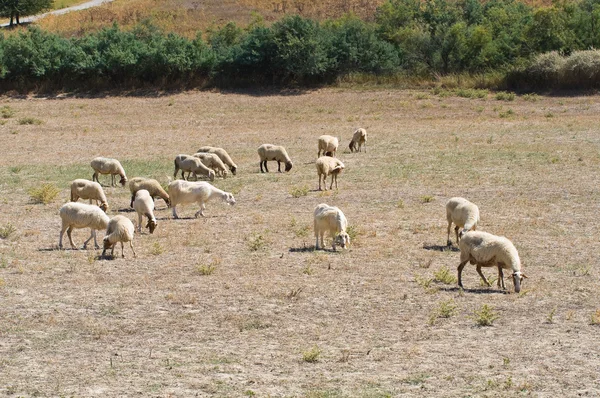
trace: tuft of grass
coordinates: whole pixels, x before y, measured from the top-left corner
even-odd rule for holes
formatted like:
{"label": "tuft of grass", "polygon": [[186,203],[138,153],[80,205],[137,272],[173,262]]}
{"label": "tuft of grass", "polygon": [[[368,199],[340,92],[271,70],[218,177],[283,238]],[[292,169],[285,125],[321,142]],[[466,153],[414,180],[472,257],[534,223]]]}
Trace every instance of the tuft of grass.
{"label": "tuft of grass", "polygon": [[545,114],[545,117],[548,118],[553,118],[554,116],[555,115],[551,112],[549,112]]}
{"label": "tuft of grass", "polygon": [[449,318],[456,314],[457,310],[457,306],[452,298],[448,300],[440,301],[437,308],[431,313],[429,320],[429,325],[434,325],[436,320],[440,318]]}
{"label": "tuft of grass", "polygon": [[59,188],[55,185],[51,183],[45,183],[37,188],[33,188],[29,190],[29,194],[34,203],[38,203],[47,204],[53,201],[57,197],[60,192]]}
{"label": "tuft of grass", "polygon": [[0,238],[5,239],[9,238],[16,230],[16,228],[10,222],[0,227]]}
{"label": "tuft of grass", "polygon": [[456,283],[457,279],[456,278],[445,265],[438,270],[433,273],[434,277],[434,281],[439,282],[450,285]]}
{"label": "tuft of grass", "polygon": [[509,101],[514,101],[514,100],[516,97],[515,93],[509,92],[498,92],[496,95],[496,100]]}
{"label": "tuft of grass", "polygon": [[314,271],[310,265],[306,265],[303,269],[302,272],[303,274],[308,275],[312,275]]}
{"label": "tuft of grass", "polygon": [[499,115],[500,118],[507,118],[515,114],[515,113],[512,109],[508,109],[508,110],[504,112],[500,112]]}
{"label": "tuft of grass", "polygon": [[488,94],[488,90],[478,89],[457,89],[455,92],[456,96],[464,98],[468,98],[473,99],[477,98],[479,99],[486,98]]}
{"label": "tuft of grass", "polygon": [[312,348],[302,353],[302,357],[304,362],[313,363],[318,362],[321,351],[317,345],[314,345]]}
{"label": "tuft of grass", "polygon": [[494,311],[492,307],[491,307],[486,304],[484,304],[480,309],[475,311],[473,317],[475,321],[478,326],[491,326],[495,320],[499,318],[499,315]]}
{"label": "tuft of grass", "polygon": [[401,199],[396,203],[396,207],[400,209],[404,209],[404,207],[405,205],[403,200]]}
{"label": "tuft of grass", "polygon": [[252,251],[258,251],[263,249],[267,247],[268,243],[264,236],[261,234],[255,234],[254,236],[248,239],[248,248]]}
{"label": "tuft of grass", "polygon": [[421,202],[424,203],[430,203],[434,201],[434,197],[430,195],[425,195],[421,197]]}
{"label": "tuft of grass", "polygon": [[3,119],[11,118],[15,113],[14,109],[7,105],[5,105],[0,108],[0,113]]}
{"label": "tuft of grass", "polygon": [[12,166],[14,167],[10,167],[9,170],[11,173],[16,174],[20,173],[21,170],[22,172],[23,167],[21,166]]}
{"label": "tuft of grass", "polygon": [[556,307],[554,307],[546,317],[546,323],[551,324],[553,324],[554,323],[553,318],[556,312]]}
{"label": "tuft of grass", "polygon": [[535,102],[539,100],[539,95],[535,94],[524,94],[521,98],[525,101],[531,102]]}
{"label": "tuft of grass", "polygon": [[293,198],[297,198],[305,196],[307,196],[309,191],[309,187],[306,185],[299,187],[292,187],[290,190],[290,194],[291,194]]}
{"label": "tuft of grass", "polygon": [[346,232],[352,241],[354,241],[361,233],[360,229],[355,225],[349,225],[346,230]]}
{"label": "tuft of grass", "polygon": [[41,120],[36,118],[30,117],[26,117],[18,119],[18,124],[21,125],[40,125],[44,122]]}
{"label": "tuft of grass", "polygon": [[155,256],[157,256],[163,253],[164,252],[164,248],[161,246],[159,242],[155,242],[152,247],[150,251],[151,254]]}
{"label": "tuft of grass", "polygon": [[596,313],[592,313],[590,320],[590,325],[600,325],[600,309],[598,309],[594,312]]}
{"label": "tuft of grass", "polygon": [[205,276],[211,275],[216,269],[216,268],[217,267],[212,264],[200,264],[202,265],[197,265],[196,269],[199,274]]}

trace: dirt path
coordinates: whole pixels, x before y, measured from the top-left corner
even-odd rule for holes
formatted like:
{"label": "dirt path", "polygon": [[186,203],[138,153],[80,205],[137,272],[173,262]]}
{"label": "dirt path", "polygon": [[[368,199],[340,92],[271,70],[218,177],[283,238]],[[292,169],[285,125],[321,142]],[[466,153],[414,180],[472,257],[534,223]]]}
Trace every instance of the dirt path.
{"label": "dirt path", "polygon": [[[99,6],[103,4],[108,3],[115,0],[92,0],[82,4],[57,10],[52,11],[45,13],[27,17],[20,19],[21,23],[30,23],[45,17],[49,15],[60,15],[68,13],[73,11],[77,11]],[[9,26],[8,22],[0,25],[2,27]]]}

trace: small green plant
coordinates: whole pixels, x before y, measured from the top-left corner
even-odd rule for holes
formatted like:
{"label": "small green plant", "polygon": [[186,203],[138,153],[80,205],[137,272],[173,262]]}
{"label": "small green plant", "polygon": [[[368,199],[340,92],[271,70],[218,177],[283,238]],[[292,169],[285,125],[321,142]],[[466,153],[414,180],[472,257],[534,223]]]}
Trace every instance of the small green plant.
{"label": "small green plant", "polygon": [[303,274],[308,275],[312,275],[314,271],[310,265],[307,265],[303,268],[302,272]]}
{"label": "small green plant", "polygon": [[436,282],[440,282],[448,285],[456,283],[457,279],[456,278],[445,265],[438,270],[434,272],[434,279]]}
{"label": "small green plant", "polygon": [[361,233],[359,229],[356,225],[349,225],[346,230],[346,232],[352,241],[356,239]]}
{"label": "small green plant", "polygon": [[216,266],[212,264],[198,264],[196,268],[198,273],[201,275],[206,276],[210,275],[216,270]]}
{"label": "small green plant", "polygon": [[506,357],[503,357],[503,364],[504,368],[507,368],[510,364],[510,358]]}
{"label": "small green plant", "polygon": [[246,390],[244,393],[244,395],[251,397],[257,396],[256,395],[256,393],[254,391],[250,390]]}
{"label": "small green plant", "polygon": [[44,122],[41,120],[36,118],[30,117],[26,117],[18,119],[18,124],[21,125],[40,125]]}
{"label": "small green plant", "polygon": [[430,203],[434,201],[434,197],[430,195],[425,195],[421,197],[421,202],[424,203]]}
{"label": "small green plant", "polygon": [[474,312],[474,319],[478,326],[491,326],[495,320],[499,318],[498,314],[494,311],[492,307],[485,304],[479,309]]}
{"label": "small green plant", "polygon": [[56,185],[49,183],[45,183],[37,188],[33,188],[29,190],[29,194],[34,203],[38,203],[47,204],[53,201],[58,195],[60,191]]}
{"label": "small green plant", "polygon": [[434,325],[436,320],[439,318],[449,318],[456,314],[457,310],[457,306],[452,298],[444,301],[440,301],[437,308],[431,313],[429,320],[429,325]]}
{"label": "small green plant", "polygon": [[21,170],[22,172],[23,167],[21,166],[12,166],[14,167],[10,167],[9,170],[11,173],[16,174],[20,173]]}
{"label": "small green plant", "polygon": [[5,239],[9,238],[16,230],[16,228],[10,223],[8,223],[0,227],[0,238]]}
{"label": "small green plant", "polygon": [[163,253],[164,252],[164,248],[161,246],[159,242],[155,242],[152,247],[150,251],[151,254],[155,256],[157,256]]}
{"label": "small green plant", "polygon": [[396,203],[396,207],[400,209],[404,209],[404,207],[405,205],[403,200],[401,199]]}
{"label": "small green plant", "polygon": [[321,352],[317,345],[314,345],[312,348],[302,353],[303,360],[304,362],[313,363],[318,362]]}
{"label": "small green plant", "polygon": [[419,93],[416,95],[416,99],[420,100],[424,99],[428,99],[431,97],[427,94],[423,93]]}
{"label": "small green plant", "polygon": [[304,186],[298,187],[292,187],[290,190],[290,194],[293,196],[291,197],[297,198],[305,196],[307,196],[309,191],[309,187],[305,185]]}
{"label": "small green plant", "polygon": [[547,112],[545,115],[546,118],[553,118],[554,116],[555,115],[551,112]]}
{"label": "small green plant", "polygon": [[488,90],[480,90],[472,88],[461,88],[455,91],[455,93],[457,97],[468,98],[486,98],[488,94]]}
{"label": "small green plant", "polygon": [[500,112],[499,115],[500,118],[507,118],[515,114],[515,113],[512,109],[508,109],[508,110],[504,112]]}
{"label": "small green plant", "polygon": [[598,309],[591,315],[590,324],[591,325],[600,325],[600,309]]}
{"label": "small green plant", "polygon": [[555,306],[546,317],[546,323],[550,324],[554,323],[553,318],[556,312],[556,308]]}
{"label": "small green plant", "polygon": [[491,136],[486,140],[488,144],[492,144],[493,143],[493,139],[494,139],[493,135]]}
{"label": "small green plant", "polygon": [[496,95],[496,100],[509,101],[514,101],[514,100],[516,97],[515,93],[509,92],[498,92]]}
{"label": "small green plant", "polygon": [[522,98],[523,100],[531,102],[535,102],[539,100],[539,95],[535,94],[526,94],[522,96]]}
{"label": "small green plant", "polygon": [[0,113],[3,119],[11,118],[14,115],[15,111],[9,106],[7,105],[5,105],[0,108]]}
{"label": "small green plant", "polygon": [[96,253],[94,251],[90,251],[87,256],[87,260],[89,264],[93,264],[96,260]]}
{"label": "small green plant", "polygon": [[251,251],[258,251],[263,249],[266,248],[266,247],[268,243],[262,234],[255,234],[254,236],[248,239],[248,246]]}

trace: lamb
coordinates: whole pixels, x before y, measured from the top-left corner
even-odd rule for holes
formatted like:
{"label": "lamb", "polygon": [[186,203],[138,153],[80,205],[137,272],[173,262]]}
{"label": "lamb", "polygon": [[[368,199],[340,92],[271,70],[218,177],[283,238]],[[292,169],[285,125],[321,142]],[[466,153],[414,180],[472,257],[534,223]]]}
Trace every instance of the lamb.
{"label": "lamb", "polygon": [[225,165],[229,167],[232,174],[236,176],[237,165],[233,161],[229,155],[223,148],[207,146],[203,146],[195,152],[209,153],[213,153],[217,155]]}
{"label": "lamb", "polygon": [[225,192],[215,187],[207,182],[193,182],[178,180],[169,183],[168,190],[171,200],[171,205],[174,219],[179,217],[176,211],[176,205],[181,204],[198,203],[200,206],[200,210],[194,214],[196,218],[199,214],[204,217],[205,204],[210,200],[216,198],[220,198],[229,205],[234,205],[236,202],[234,197],[231,193]]}
{"label": "lamb", "polygon": [[[286,172],[290,171],[293,165],[291,160],[283,146],[278,146],[270,144],[263,144],[258,148],[258,152],[260,159],[260,168],[261,172],[269,172],[267,166],[267,161],[277,161],[278,165],[278,172],[281,172],[280,166],[283,161],[285,164],[285,170]],[[263,163],[264,165],[264,171],[263,171]]]}
{"label": "lamb", "polygon": [[336,153],[339,143],[338,138],[328,135],[323,135],[318,138],[318,153],[317,157],[321,157],[321,152],[323,152],[323,155],[335,157]]}
{"label": "lamb", "polygon": [[92,182],[93,181],[99,182],[98,177],[99,174],[111,174],[111,186],[115,186],[114,179],[115,175],[119,175],[121,178],[119,182],[123,186],[127,183],[127,178],[124,170],[121,164],[118,160],[109,158],[97,157],[92,160],[90,164],[94,171],[92,178]]}
{"label": "lamb", "polygon": [[363,128],[359,128],[354,132],[353,137],[349,145],[349,150],[350,148],[351,152],[358,151],[356,152],[361,152],[361,148],[363,144],[365,147],[365,154],[366,152],[367,131]]}
{"label": "lamb", "polygon": [[149,192],[145,189],[141,189],[136,192],[134,201],[133,206],[138,215],[138,232],[141,233],[142,227],[142,217],[145,216],[149,219],[146,226],[149,230],[150,234],[152,234],[157,226],[157,222],[153,212],[154,208],[154,201]]}
{"label": "lamb", "polygon": [[331,175],[331,182],[330,189],[332,189],[333,184],[335,180],[336,189],[338,188],[337,183],[337,176],[342,172],[345,167],[343,163],[338,159],[331,157],[327,156],[323,156],[318,158],[316,162],[316,167],[318,175],[319,181],[319,190],[321,190],[321,178],[325,186],[325,190],[327,190],[326,183],[326,177]]}
{"label": "lamb", "polygon": [[316,241],[316,250],[319,250],[319,236],[321,241],[321,248],[325,247],[324,246],[323,238],[326,231],[328,230],[333,240],[332,244],[334,252],[336,249],[336,244],[346,249],[350,242],[350,238],[346,231],[348,225],[346,217],[339,208],[322,203],[317,206],[314,211],[314,230]]}
{"label": "lamb", "polygon": [[75,179],[71,184],[71,196],[70,198],[72,202],[77,202],[79,198],[84,199],[89,199],[91,205],[93,199],[96,201],[96,204],[100,203],[99,207],[106,213],[108,209],[108,205],[106,197],[100,184],[96,182],[91,181],[84,179]]}
{"label": "lamb", "polygon": [[220,158],[214,153],[198,152],[192,156],[199,158],[205,166],[213,170],[219,176],[226,178],[228,172],[227,168]]}
{"label": "lamb", "polygon": [[129,184],[129,188],[132,195],[131,200],[130,207],[133,207],[133,205],[137,191],[143,189],[148,191],[153,199],[159,197],[163,199],[168,206],[170,206],[169,196],[158,181],[154,179],[150,179],[142,177],[135,177],[130,180]]}
{"label": "lamb", "polygon": [[59,240],[59,249],[63,248],[62,240],[64,232],[66,231],[72,248],[76,251],[76,247],[72,239],[71,233],[74,228],[90,228],[91,232],[90,238],[85,241],[83,248],[87,248],[88,243],[93,237],[96,250],[99,248],[96,238],[96,230],[105,229],[109,222],[109,218],[103,210],[97,206],[93,205],[76,202],[69,202],[60,207],[59,213],[62,221],[61,230]]}
{"label": "lamb", "polygon": [[[465,233],[471,230],[476,230],[478,222],[480,221],[479,212],[477,205],[461,197],[454,197],[449,199],[446,205],[446,209],[448,225],[447,232],[447,245],[451,247],[450,232],[452,223],[455,223],[455,230],[457,245],[459,242],[459,238]],[[463,228],[460,233],[459,232],[459,228]]]}
{"label": "lamb", "polygon": [[121,242],[122,252],[122,258],[124,258],[124,242],[129,242],[135,259],[136,255],[132,242],[134,234],[134,225],[130,219],[122,215],[118,215],[109,220],[107,228],[106,234],[103,240],[103,248],[102,257],[104,257],[107,250],[111,248],[111,256],[114,256],[114,249],[117,242]]}
{"label": "lamb", "polygon": [[215,173],[204,165],[201,160],[195,157],[187,155],[180,154],[175,158],[174,163],[175,167],[174,178],[176,178],[177,174],[180,169],[182,170],[182,178],[186,180],[184,173],[188,171],[188,180],[191,173],[196,177],[197,178],[199,173],[209,178],[210,181],[214,181],[215,177]]}
{"label": "lamb", "polygon": [[511,270],[514,284],[515,292],[519,293],[523,279],[528,277],[521,270],[521,262],[517,250],[510,240],[502,236],[498,236],[479,231],[471,231],[464,234],[459,244],[460,250],[460,263],[458,267],[458,285],[463,288],[461,277],[462,271],[467,262],[476,265],[476,270],[484,282],[489,286],[492,286],[481,271],[481,267],[498,267],[498,288],[505,289],[502,268]]}

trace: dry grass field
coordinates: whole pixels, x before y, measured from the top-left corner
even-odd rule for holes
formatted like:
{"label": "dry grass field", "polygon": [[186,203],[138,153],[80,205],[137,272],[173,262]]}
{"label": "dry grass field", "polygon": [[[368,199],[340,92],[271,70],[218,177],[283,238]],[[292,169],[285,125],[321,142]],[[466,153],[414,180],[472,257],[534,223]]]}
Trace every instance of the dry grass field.
{"label": "dry grass field", "polygon": [[[444,92],[330,88],[304,92],[202,92],[114,97],[2,97],[0,184],[0,396],[152,396],[169,397],[214,396],[382,397],[391,396],[600,396],[600,363],[599,238],[600,96],[547,97],[525,96],[499,101],[492,92],[481,98],[464,98]],[[157,201],[159,225],[154,234],[135,235],[136,259],[126,247],[124,259],[100,259],[101,250],[57,250],[60,221],[57,210],[68,198],[71,179],[91,177],[90,159],[100,155],[120,158],[129,176],[149,176],[166,183],[173,170],[172,160],[178,153],[192,153],[202,145],[225,146],[239,166],[238,176],[215,180],[215,186],[235,194],[237,205],[209,202],[205,218],[194,219],[195,205],[179,209],[182,219],[174,220],[162,200]],[[458,291],[455,280],[459,251],[446,249],[445,201],[460,194],[480,205],[480,229],[510,238],[519,250],[527,278],[520,294],[502,291],[482,286],[473,266],[467,266],[463,275],[464,291]],[[312,210],[322,201],[340,207],[349,219],[352,244],[348,251],[313,251]],[[338,156],[347,164],[336,191],[318,192],[315,165],[318,135],[333,134],[342,138]],[[256,147],[265,142],[285,145],[295,165],[290,173],[259,174]],[[128,188],[106,188],[111,214],[131,217]],[[347,146],[354,128],[361,126],[369,130],[368,152],[349,153]],[[29,192],[44,183],[59,187],[59,195],[48,204],[34,204]],[[74,230],[74,239],[80,246],[89,232]],[[497,315],[491,326],[477,326]],[[492,314],[479,312],[486,304]]]}

